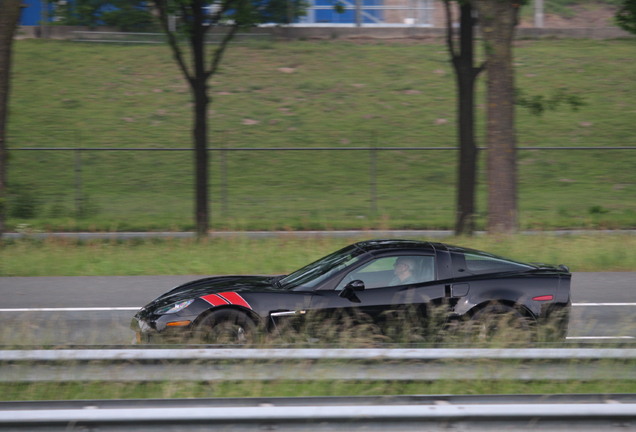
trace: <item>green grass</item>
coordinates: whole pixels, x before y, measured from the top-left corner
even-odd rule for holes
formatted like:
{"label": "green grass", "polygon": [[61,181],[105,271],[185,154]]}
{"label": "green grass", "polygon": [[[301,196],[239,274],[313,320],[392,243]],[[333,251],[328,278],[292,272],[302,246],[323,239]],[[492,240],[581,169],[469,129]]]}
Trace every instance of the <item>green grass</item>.
{"label": "green grass", "polygon": [[343,381],[282,382],[276,381],[201,382],[125,383],[48,383],[10,384],[0,383],[1,400],[101,399],[172,398],[243,397],[372,396],[376,395],[435,394],[526,394],[585,393],[589,394],[632,393],[636,392],[636,383],[628,380],[578,381],[510,381],[506,380],[442,381]]}
{"label": "green grass", "polygon": [[[239,148],[397,146],[456,146],[454,77],[443,43],[370,43],[297,41],[293,42],[262,42],[230,47],[219,74],[211,79],[210,146],[234,150],[211,153],[211,227],[222,229],[452,228],[454,221],[455,151],[379,151],[372,171],[370,151],[246,152]],[[167,47],[82,44],[60,41],[24,40],[16,41],[9,123],[9,147],[136,148],[155,149],[190,148],[191,97]],[[193,226],[193,164],[190,152],[98,152],[10,151],[10,191],[9,228],[24,224],[40,230],[191,230]],[[582,96],[587,104],[576,113],[565,108],[537,117],[519,108],[517,115],[518,146],[634,146],[635,63],[631,61],[635,41],[560,40],[556,41],[519,41],[515,50],[518,86],[527,94],[553,95],[560,88]],[[519,203],[521,228],[632,228],[636,226],[636,151],[532,151],[519,152]],[[486,195],[482,154],[478,203],[478,226],[484,227]],[[483,85],[478,88],[478,137],[483,136]]]}
{"label": "green grass", "polygon": [[[227,239],[211,239],[197,242],[193,240],[152,240],[79,242],[61,239],[6,241],[0,249],[0,276],[72,276],[147,275],[274,274],[288,273],[304,265],[356,240],[372,238],[371,233],[359,238],[291,238],[251,239],[243,236]],[[636,271],[636,235],[610,235],[570,236],[532,235],[500,238],[484,237],[443,239],[449,243],[480,249],[524,261],[569,265],[572,271]]]}

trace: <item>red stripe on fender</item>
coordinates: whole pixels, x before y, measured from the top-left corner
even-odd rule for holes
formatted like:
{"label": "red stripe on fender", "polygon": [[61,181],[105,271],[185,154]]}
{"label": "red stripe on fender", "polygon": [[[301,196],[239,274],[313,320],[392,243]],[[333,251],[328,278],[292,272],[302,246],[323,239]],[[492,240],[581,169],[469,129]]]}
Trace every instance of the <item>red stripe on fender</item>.
{"label": "red stripe on fender", "polygon": [[253,308],[238,294],[234,292],[224,292],[219,294],[222,297],[230,303],[234,305],[242,306],[249,309]]}
{"label": "red stripe on fender", "polygon": [[533,298],[532,300],[537,301],[550,301],[554,299],[553,295],[544,295],[540,296],[534,297]]}
{"label": "red stripe on fender", "polygon": [[209,303],[214,306],[219,306],[228,304],[230,303],[221,297],[215,294],[209,294],[211,295],[202,296],[201,298]]}

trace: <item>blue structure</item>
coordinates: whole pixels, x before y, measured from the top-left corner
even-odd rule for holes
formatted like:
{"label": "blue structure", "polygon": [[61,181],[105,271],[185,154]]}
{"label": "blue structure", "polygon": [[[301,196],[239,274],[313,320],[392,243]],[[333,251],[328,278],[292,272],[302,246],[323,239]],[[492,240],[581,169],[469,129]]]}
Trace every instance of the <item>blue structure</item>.
{"label": "blue structure", "polygon": [[[315,23],[350,24],[356,23],[355,0],[340,1],[346,9],[341,13],[337,12],[334,7],[336,2],[333,0],[314,0],[308,17],[310,22]],[[374,8],[374,7],[383,6],[383,0],[361,0],[361,22],[365,24],[375,24],[383,21],[383,10]]]}
{"label": "blue structure", "polygon": [[[27,26],[32,26],[39,25],[43,19],[42,12],[42,5],[47,3],[43,0],[23,0],[23,3],[26,7],[23,8],[21,14],[20,25]],[[50,22],[50,18],[46,20]]]}

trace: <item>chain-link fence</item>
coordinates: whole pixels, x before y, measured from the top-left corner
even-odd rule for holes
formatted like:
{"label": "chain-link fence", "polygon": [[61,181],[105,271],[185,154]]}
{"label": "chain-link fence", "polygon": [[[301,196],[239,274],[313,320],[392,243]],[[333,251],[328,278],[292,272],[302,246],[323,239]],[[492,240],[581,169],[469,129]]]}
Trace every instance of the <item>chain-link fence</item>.
{"label": "chain-link fence", "polygon": [[[210,148],[210,199],[212,226],[216,228],[251,229],[427,228],[452,228],[454,219],[457,148],[452,147],[370,147],[255,148]],[[9,221],[56,227],[81,223],[89,229],[191,229],[194,197],[194,165],[192,149],[114,148],[32,148],[11,149]],[[583,226],[613,218],[623,225],[636,215],[634,168],[636,164],[636,147],[529,148],[519,148],[519,196],[522,219],[526,226]],[[481,152],[478,197],[479,216],[483,218],[485,205],[485,152]]]}

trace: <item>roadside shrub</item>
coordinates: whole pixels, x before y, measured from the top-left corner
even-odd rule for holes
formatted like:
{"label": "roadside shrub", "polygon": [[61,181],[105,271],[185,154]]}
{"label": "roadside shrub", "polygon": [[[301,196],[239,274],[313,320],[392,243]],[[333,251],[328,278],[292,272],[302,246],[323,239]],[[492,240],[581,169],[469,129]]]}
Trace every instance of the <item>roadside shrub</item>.
{"label": "roadside shrub", "polygon": [[26,186],[17,186],[10,189],[9,193],[8,212],[11,217],[23,219],[29,219],[34,218],[37,216],[39,204],[36,194],[33,192],[33,188]]}
{"label": "roadside shrub", "polygon": [[98,205],[91,199],[89,195],[83,195],[76,210],[76,217],[79,219],[87,218],[99,214],[100,210]]}

